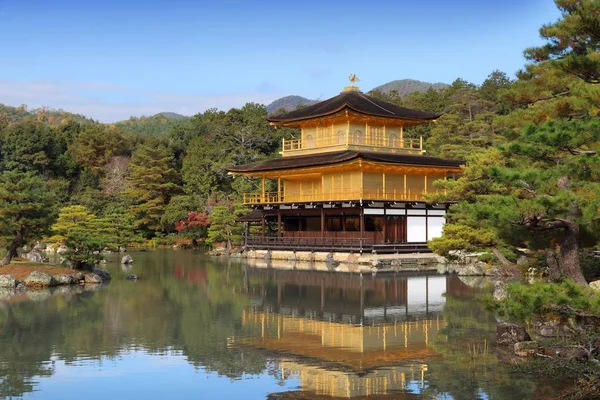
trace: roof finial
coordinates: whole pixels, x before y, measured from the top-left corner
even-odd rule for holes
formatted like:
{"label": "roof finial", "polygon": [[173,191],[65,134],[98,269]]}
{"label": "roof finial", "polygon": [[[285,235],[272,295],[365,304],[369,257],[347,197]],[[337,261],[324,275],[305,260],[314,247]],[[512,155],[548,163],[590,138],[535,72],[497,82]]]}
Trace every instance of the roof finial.
{"label": "roof finial", "polygon": [[343,91],[345,92],[350,91],[360,91],[358,87],[354,86],[354,84],[361,80],[353,73],[352,72],[349,76],[350,86],[346,86]]}

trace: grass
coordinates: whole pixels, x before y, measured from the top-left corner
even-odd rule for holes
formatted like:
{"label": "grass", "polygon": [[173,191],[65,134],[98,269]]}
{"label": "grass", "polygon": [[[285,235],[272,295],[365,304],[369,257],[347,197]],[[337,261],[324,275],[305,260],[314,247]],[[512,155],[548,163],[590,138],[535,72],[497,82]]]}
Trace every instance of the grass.
{"label": "grass", "polygon": [[0,266],[0,275],[12,275],[16,279],[22,281],[33,271],[41,271],[46,272],[53,276],[64,274],[72,274],[75,272],[71,269],[56,265],[17,261],[13,261],[12,263],[5,266]]}

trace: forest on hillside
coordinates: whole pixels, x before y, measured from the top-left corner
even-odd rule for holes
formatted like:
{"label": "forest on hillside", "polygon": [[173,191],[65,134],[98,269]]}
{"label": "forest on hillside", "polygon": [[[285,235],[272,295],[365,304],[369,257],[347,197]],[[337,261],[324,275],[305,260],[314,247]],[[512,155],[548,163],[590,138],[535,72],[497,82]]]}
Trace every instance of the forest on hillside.
{"label": "forest on hillside", "polygon": [[[448,254],[453,250],[495,248],[511,260],[517,247],[545,252],[548,262],[563,266],[556,270],[569,274],[580,248],[596,245],[600,218],[600,160],[596,152],[600,141],[600,31],[600,15],[598,1],[556,0],[563,16],[558,22],[541,28],[540,33],[548,44],[524,50],[527,63],[513,81],[502,71],[492,71],[480,86],[458,78],[450,86],[402,96],[397,92],[370,91],[371,95],[402,106],[443,114],[435,124],[416,127],[406,134],[424,138],[427,155],[466,161],[465,175],[448,183],[446,197],[431,200],[455,202],[442,238],[432,241],[432,247],[441,254]],[[115,124],[101,124],[82,116],[44,109],[0,107],[0,236],[5,248],[53,236],[67,241],[69,234],[92,237],[96,234],[115,246],[133,241],[163,243],[183,238],[210,243],[239,240],[240,230],[234,219],[246,210],[240,205],[241,193],[259,190],[257,181],[228,175],[224,167],[278,157],[282,138],[290,139],[299,133],[293,129],[275,129],[266,122],[266,106],[249,102],[241,108],[222,111],[211,109],[189,118],[149,117],[140,124],[133,120]]]}

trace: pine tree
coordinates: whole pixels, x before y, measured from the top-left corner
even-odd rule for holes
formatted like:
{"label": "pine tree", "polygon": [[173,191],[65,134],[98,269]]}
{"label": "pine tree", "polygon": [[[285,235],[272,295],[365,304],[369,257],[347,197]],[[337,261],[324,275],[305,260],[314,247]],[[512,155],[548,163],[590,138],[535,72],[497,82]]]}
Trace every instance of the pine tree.
{"label": "pine tree", "polygon": [[536,64],[547,62],[569,74],[577,77],[588,83],[600,84],[600,2],[596,0],[554,0],[562,14],[562,18],[552,24],[545,25],[540,28],[540,35],[548,42],[542,46],[530,48],[525,51],[525,56]]}
{"label": "pine tree", "polygon": [[166,230],[161,219],[172,196],[181,192],[177,171],[172,166],[172,155],[165,145],[154,139],[150,139],[144,144],[139,146],[133,155],[129,167],[131,172],[128,178],[130,187],[122,193],[135,203],[126,211],[134,218],[135,227],[142,230],[147,234]]}
{"label": "pine tree", "polygon": [[544,251],[551,278],[558,280],[569,278],[580,284],[587,284],[580,269],[579,250],[583,246],[596,244],[600,238],[600,206],[597,201],[600,195],[600,158],[596,150],[600,144],[600,121],[595,120],[550,121],[541,126],[529,125],[518,138],[494,152],[473,160],[468,165],[463,176],[456,181],[447,183],[447,200],[457,199],[462,201],[451,209],[450,225],[445,226],[443,237],[432,241],[432,249],[446,253],[450,250],[469,249],[501,245]]}
{"label": "pine tree", "polygon": [[17,249],[30,240],[42,237],[50,225],[54,217],[54,195],[46,186],[45,181],[36,174],[13,171],[5,171],[0,174],[0,235],[8,239],[7,255],[0,261],[0,265],[8,264],[13,257],[17,256]]}
{"label": "pine tree", "polygon": [[220,242],[226,242],[226,249],[231,249],[234,244],[240,244],[243,236],[243,227],[242,223],[236,221],[237,218],[247,213],[247,209],[243,205],[231,203],[226,201],[222,201],[213,208],[209,216],[210,224],[208,231],[208,237],[206,241],[209,244],[214,244]]}

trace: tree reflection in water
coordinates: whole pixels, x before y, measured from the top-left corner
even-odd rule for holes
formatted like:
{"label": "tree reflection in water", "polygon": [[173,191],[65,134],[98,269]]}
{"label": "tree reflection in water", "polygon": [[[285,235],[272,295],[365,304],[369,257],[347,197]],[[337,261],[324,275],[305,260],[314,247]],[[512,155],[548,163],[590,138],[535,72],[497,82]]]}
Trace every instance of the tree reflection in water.
{"label": "tree reflection in water", "polygon": [[[108,265],[114,279],[108,286],[92,291],[53,294],[40,301],[30,301],[23,297],[0,302],[0,397],[19,396],[35,390],[40,379],[52,379],[55,361],[77,366],[78,360],[118,360],[134,350],[158,355],[180,352],[193,367],[234,379],[247,375],[272,374],[267,378],[283,384],[292,377],[298,382],[305,398],[325,395],[346,398],[374,395],[386,397],[417,395],[428,397],[446,394],[455,399],[469,399],[486,394],[491,398],[533,398],[542,393],[538,382],[513,377],[491,352],[484,358],[471,357],[473,347],[494,342],[494,320],[472,298],[473,291],[453,276],[408,277],[399,275],[371,277],[311,272],[262,270],[242,267],[239,262],[212,259],[190,251],[158,251],[134,254],[135,263],[131,271],[123,271],[115,264]],[[125,275],[136,272],[142,279],[138,282],[125,281]],[[300,395],[296,390],[277,397]]]}

